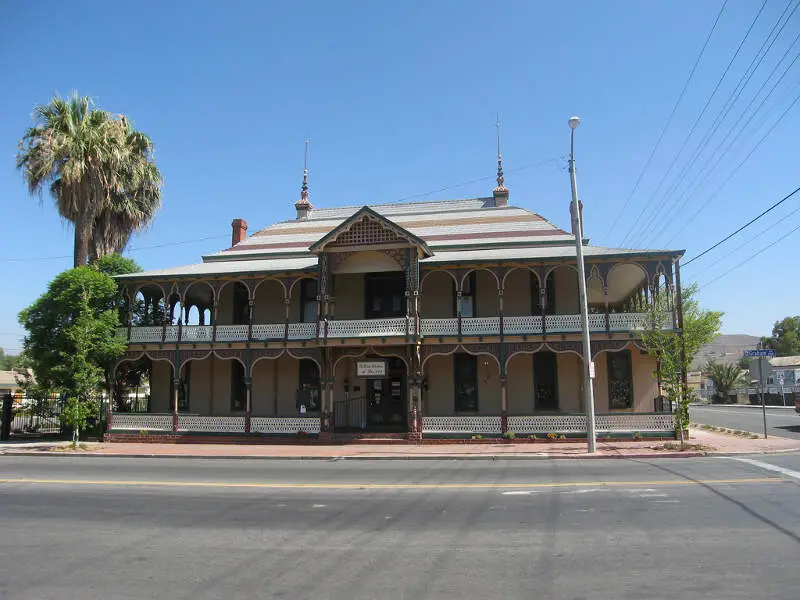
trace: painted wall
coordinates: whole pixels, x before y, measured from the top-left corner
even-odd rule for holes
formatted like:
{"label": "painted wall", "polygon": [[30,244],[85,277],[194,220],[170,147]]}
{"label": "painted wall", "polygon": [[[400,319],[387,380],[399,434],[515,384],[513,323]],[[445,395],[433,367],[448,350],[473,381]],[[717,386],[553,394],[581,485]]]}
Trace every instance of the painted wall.
{"label": "painted wall", "polygon": [[583,370],[581,358],[571,352],[565,353],[557,354],[558,387],[559,407],[560,412],[569,413],[581,412],[583,409]]}
{"label": "painted wall", "polygon": [[345,273],[335,275],[335,318],[343,320],[350,319],[364,319],[364,297],[365,293],[364,288],[364,278],[363,273]]}
{"label": "painted wall", "polygon": [[501,388],[499,372],[499,368],[495,359],[490,356],[477,356],[478,374],[478,398],[479,414],[500,415],[502,411]]}
{"label": "painted wall", "polygon": [[217,318],[216,325],[228,325],[232,324],[233,310],[233,295],[234,283],[230,281],[222,290],[218,301]]}
{"label": "painted wall", "polygon": [[242,414],[239,412],[233,413],[231,410],[231,366],[232,360],[224,360],[214,357],[212,365],[213,373],[211,377],[213,382],[212,387],[213,392],[212,411],[213,415],[223,415]]}
{"label": "painted wall", "polygon": [[256,362],[253,367],[252,376],[251,405],[252,416],[272,416],[276,415],[277,381],[277,370],[278,360],[268,359],[263,359]]}
{"label": "painted wall", "polygon": [[188,381],[189,385],[189,412],[194,414],[207,415],[211,414],[212,407],[211,364],[214,359],[210,356],[205,359],[191,361],[183,368],[186,369],[190,364]]}
{"label": "painted wall", "polygon": [[528,269],[516,269],[507,276],[505,284],[503,299],[505,316],[524,316],[534,314],[541,314],[538,306],[539,298],[536,299],[535,310],[532,314],[531,289],[532,286],[531,277],[535,277]]}
{"label": "painted wall", "polygon": [[507,410],[509,414],[525,415],[534,413],[534,393],[533,360],[533,354],[520,354],[513,357],[507,367]]}
{"label": "painted wall", "polygon": [[423,318],[454,318],[456,315],[454,297],[454,285],[452,277],[443,272],[435,272],[427,277],[422,286],[422,297],[420,303],[420,310]]}
{"label": "painted wall", "polygon": [[365,251],[355,253],[343,261],[337,268],[335,274],[352,273],[369,273],[382,272],[403,271],[402,267],[392,258],[382,252],[374,251]]}
{"label": "painted wall", "polygon": [[279,323],[283,323],[285,319],[285,310],[283,286],[275,280],[266,280],[259,285],[256,291],[254,307],[253,308],[253,323],[258,324]]}
{"label": "painted wall", "polygon": [[656,374],[657,364],[655,358],[647,354],[643,354],[638,348],[632,348],[632,362],[634,394],[634,410],[637,412],[652,412],[654,409],[654,399],[658,394],[658,388]]}
{"label": "painted wall", "polygon": [[575,270],[569,267],[558,267],[553,272],[553,277],[555,284],[555,314],[577,314],[580,312],[579,303],[579,293],[577,275]]}
{"label": "painted wall", "polygon": [[277,406],[279,416],[293,416],[297,415],[296,403],[299,380],[299,361],[293,357],[287,356],[283,356],[277,359],[278,379],[278,399]]}
{"label": "painted wall", "polygon": [[172,368],[169,362],[163,361],[152,361],[152,367],[150,389],[150,410],[154,413],[172,413],[172,400],[170,397],[170,380],[172,376]]}
{"label": "painted wall", "polygon": [[497,280],[490,272],[483,270],[477,270],[476,275],[477,299],[477,317],[495,317],[499,315],[499,301]]}
{"label": "painted wall", "polygon": [[423,414],[430,416],[454,415],[454,383],[453,360],[452,354],[445,356],[431,356],[425,364],[425,377],[428,387],[427,391],[423,391]]}

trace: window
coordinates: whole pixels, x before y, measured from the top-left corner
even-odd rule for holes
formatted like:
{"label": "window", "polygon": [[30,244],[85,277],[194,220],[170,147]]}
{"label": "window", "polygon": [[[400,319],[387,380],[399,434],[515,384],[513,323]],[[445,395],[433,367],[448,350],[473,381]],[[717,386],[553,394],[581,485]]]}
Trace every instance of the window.
{"label": "window", "polygon": [[249,323],[249,294],[247,288],[239,282],[234,282],[233,286],[233,316],[232,323],[235,325],[245,325]]}
{"label": "window", "polygon": [[465,318],[475,317],[477,312],[476,299],[476,275],[477,275],[476,271],[471,271],[463,283],[461,302],[461,316]]}
{"label": "window", "polygon": [[[551,315],[555,313],[555,288],[554,273],[550,272],[546,278],[545,297],[545,314]],[[530,273],[531,281],[531,314],[536,315],[541,314],[541,290],[538,277],[532,272]]]}
{"label": "window", "polygon": [[478,402],[478,382],[477,357],[464,353],[460,354],[454,354],[455,404],[455,412],[470,411],[478,411],[479,407]]}
{"label": "window", "polygon": [[190,387],[192,366],[192,362],[190,361],[184,365],[184,377],[181,382],[179,387],[178,408],[178,412],[188,412],[189,410]]}
{"label": "window", "polygon": [[246,390],[244,366],[236,359],[230,361],[231,363],[231,403],[230,408],[231,412],[244,412],[246,409]]}
{"label": "window", "polygon": [[302,322],[315,322],[317,319],[317,311],[318,307],[317,296],[318,292],[317,281],[312,279],[301,279],[301,308],[302,312],[301,316]]}
{"label": "window", "polygon": [[405,277],[402,273],[379,273],[375,274],[365,274],[364,278],[365,292],[365,318],[382,318],[404,316],[406,312]]}
{"label": "window", "polygon": [[297,409],[299,413],[314,413],[320,411],[320,389],[319,372],[316,363],[311,360],[300,360],[299,365],[299,376],[297,400]]}
{"label": "window", "polygon": [[632,361],[629,349],[617,352],[607,352],[607,359],[608,373],[609,409],[633,409]]}

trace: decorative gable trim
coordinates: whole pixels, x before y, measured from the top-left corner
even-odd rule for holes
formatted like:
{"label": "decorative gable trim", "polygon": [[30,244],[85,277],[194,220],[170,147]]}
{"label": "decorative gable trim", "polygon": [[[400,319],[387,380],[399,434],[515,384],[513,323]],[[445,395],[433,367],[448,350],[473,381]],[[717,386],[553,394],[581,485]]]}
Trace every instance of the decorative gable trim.
{"label": "decorative gable trim", "polygon": [[309,252],[316,253],[327,251],[349,251],[366,247],[375,248],[407,247],[411,246],[416,248],[421,259],[434,255],[425,241],[365,205],[355,213],[309,247]]}

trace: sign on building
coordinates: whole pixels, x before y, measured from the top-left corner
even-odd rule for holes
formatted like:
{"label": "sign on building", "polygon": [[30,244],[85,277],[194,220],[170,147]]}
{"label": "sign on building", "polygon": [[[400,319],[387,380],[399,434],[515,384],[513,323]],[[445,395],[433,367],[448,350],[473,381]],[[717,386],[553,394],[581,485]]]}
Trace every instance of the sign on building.
{"label": "sign on building", "polygon": [[759,349],[755,350],[744,350],[744,356],[752,358],[756,357],[760,358],[763,357],[774,358],[776,355],[776,351],[773,349]]}
{"label": "sign on building", "polygon": [[357,367],[357,377],[362,378],[379,378],[386,377],[387,373],[387,361],[383,360],[372,360],[370,361],[357,361],[356,365]]}

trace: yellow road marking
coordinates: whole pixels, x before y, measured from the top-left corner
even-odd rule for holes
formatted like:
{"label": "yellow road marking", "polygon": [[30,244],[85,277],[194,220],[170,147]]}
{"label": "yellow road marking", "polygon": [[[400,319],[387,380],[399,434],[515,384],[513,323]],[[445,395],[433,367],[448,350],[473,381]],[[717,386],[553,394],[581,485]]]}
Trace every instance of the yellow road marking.
{"label": "yellow road marking", "polygon": [[594,481],[535,483],[443,483],[439,484],[367,483],[269,483],[247,482],[209,482],[195,481],[191,482],[173,481],[125,480],[40,479],[22,478],[0,478],[0,484],[49,484],[72,485],[184,487],[275,489],[351,490],[355,489],[372,490],[486,489],[514,489],[561,488],[595,486],[611,487],[622,486],[656,486],[767,483],[788,482],[788,479],[773,477],[760,478],[712,479],[695,481],[687,480],[617,481]]}

